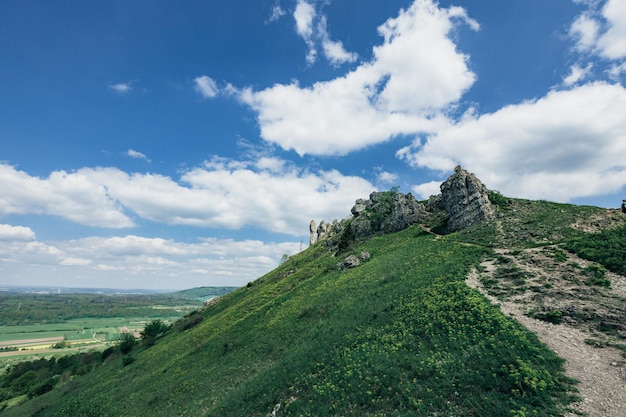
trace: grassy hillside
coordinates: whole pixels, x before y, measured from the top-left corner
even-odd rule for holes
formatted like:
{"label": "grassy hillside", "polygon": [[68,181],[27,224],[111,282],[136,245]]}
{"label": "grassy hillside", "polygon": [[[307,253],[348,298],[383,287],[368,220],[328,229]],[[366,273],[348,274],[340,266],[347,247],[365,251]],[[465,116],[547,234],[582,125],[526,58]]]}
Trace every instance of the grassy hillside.
{"label": "grassy hillside", "polygon": [[125,356],[110,354],[96,370],[59,385],[50,392],[3,412],[5,416],[256,416],[279,415],[424,416],[443,415],[466,416],[558,416],[572,398],[573,383],[562,374],[563,362],[531,333],[504,316],[481,295],[463,282],[468,271],[493,253],[486,246],[464,243],[473,239],[469,234],[439,238],[414,227],[401,232],[375,238],[352,247],[350,253],[370,252],[371,258],[358,267],[340,272],[336,266],[339,259],[320,243],[293,257],[272,272],[205,309],[181,320],[152,346],[137,346]]}

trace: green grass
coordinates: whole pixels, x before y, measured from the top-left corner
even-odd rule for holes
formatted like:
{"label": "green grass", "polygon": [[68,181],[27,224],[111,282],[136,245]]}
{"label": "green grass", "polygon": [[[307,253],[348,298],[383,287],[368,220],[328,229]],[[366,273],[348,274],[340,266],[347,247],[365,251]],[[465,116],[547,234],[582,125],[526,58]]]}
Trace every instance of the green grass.
{"label": "green grass", "polygon": [[569,250],[576,253],[581,257],[585,259],[601,263],[609,270],[622,275],[626,275],[626,226],[609,230],[604,230],[599,233],[592,234],[588,234],[583,237],[568,242],[565,247]]}
{"label": "green grass", "polygon": [[0,293],[0,323],[7,326],[12,326],[61,323],[78,319],[92,319],[126,317],[135,317],[158,318],[176,316],[180,316],[201,306],[202,300],[196,300],[185,292],[170,294],[151,294],[147,295],[135,294],[108,295],[98,294],[34,294]]}
{"label": "green grass", "polygon": [[352,248],[355,254],[366,249],[372,257],[358,267],[340,273],[336,266],[338,260],[320,243],[293,257],[271,273],[230,294],[195,316],[184,318],[188,322],[202,316],[193,327],[175,326],[152,347],[136,347],[124,364],[120,357],[109,358],[97,370],[61,385],[41,397],[5,411],[5,416],[247,416],[286,415],[319,416],[422,416],[443,415],[490,416],[559,415],[572,398],[572,381],[563,375],[563,361],[528,332],[499,312],[484,297],[464,284],[464,276],[490,252],[484,247],[437,239],[414,226],[402,232],[374,238]]}

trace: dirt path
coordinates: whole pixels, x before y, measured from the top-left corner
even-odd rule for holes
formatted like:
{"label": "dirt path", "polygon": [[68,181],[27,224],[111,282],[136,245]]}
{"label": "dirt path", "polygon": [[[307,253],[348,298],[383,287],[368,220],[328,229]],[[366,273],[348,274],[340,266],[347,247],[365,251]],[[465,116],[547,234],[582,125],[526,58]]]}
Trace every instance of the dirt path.
{"label": "dirt path", "polygon": [[[572,408],[585,413],[590,417],[626,417],[626,364],[620,350],[610,347],[598,348],[587,344],[585,340],[591,338],[588,329],[573,326],[566,323],[556,325],[524,315],[532,305],[528,305],[532,297],[515,296],[497,298],[491,295],[479,279],[481,275],[493,278],[495,267],[493,260],[482,265],[484,269],[481,273],[475,270],[467,277],[467,283],[480,291],[495,304],[499,304],[502,312],[515,319],[528,329],[537,334],[541,341],[566,360],[566,374],[580,382],[577,386],[583,400]],[[612,275],[613,288],[620,296],[626,287],[626,278]],[[570,413],[568,417],[576,414]]]}

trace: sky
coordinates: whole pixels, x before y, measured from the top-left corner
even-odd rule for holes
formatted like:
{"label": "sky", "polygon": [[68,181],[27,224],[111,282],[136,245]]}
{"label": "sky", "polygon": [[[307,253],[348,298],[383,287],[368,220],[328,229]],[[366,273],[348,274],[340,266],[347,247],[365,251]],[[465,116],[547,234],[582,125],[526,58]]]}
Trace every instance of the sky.
{"label": "sky", "polygon": [[626,2],[622,0],[441,0],[262,0],[258,1],[84,0],[4,0],[0,5],[0,287],[19,285],[133,289],[183,289],[201,286],[244,285],[276,267],[284,254],[293,255],[309,246],[309,222],[347,218],[356,199],[393,187],[422,199],[439,193],[439,186],[459,164],[505,196],[617,208],[626,194]]}

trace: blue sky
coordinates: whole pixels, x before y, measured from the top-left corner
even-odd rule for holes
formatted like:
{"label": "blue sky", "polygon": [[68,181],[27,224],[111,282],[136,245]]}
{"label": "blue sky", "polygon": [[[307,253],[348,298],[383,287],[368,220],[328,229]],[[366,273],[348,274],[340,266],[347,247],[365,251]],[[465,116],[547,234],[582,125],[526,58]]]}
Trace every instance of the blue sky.
{"label": "blue sky", "polygon": [[284,253],[293,254],[308,246],[308,221],[347,218],[355,199],[396,186],[420,199],[438,193],[438,186],[459,164],[479,176],[488,187],[509,196],[616,208],[626,195],[626,5],[622,0],[575,0],[447,1],[281,0],[212,2],[149,0],[78,1],[6,0],[0,7],[0,286],[17,285],[173,289],[210,285],[243,285],[275,267]]}

